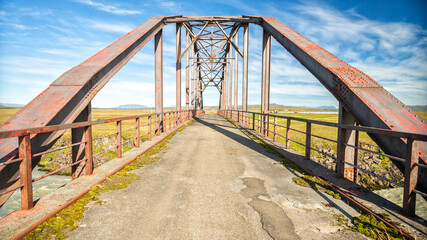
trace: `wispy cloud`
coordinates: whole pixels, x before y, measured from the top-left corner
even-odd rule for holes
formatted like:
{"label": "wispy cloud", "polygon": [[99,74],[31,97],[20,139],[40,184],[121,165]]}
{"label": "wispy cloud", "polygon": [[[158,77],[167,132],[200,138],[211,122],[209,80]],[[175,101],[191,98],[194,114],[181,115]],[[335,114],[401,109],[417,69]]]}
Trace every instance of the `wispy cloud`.
{"label": "wispy cloud", "polygon": [[21,24],[13,23],[0,23],[0,26],[7,26],[17,30],[33,30],[38,29],[38,27],[34,27]]}
{"label": "wispy cloud", "polygon": [[96,21],[90,21],[90,27],[98,29],[103,31],[110,32],[118,33],[122,33],[124,34],[129,32],[135,28],[131,26],[126,24],[116,24],[104,22]]}
{"label": "wispy cloud", "polygon": [[94,1],[90,0],[75,0],[75,1],[83,4],[88,5],[97,9],[98,10],[114,14],[119,15],[127,15],[140,14],[141,12],[142,11],[135,10],[131,10],[123,9],[115,5],[110,4],[110,5]]}

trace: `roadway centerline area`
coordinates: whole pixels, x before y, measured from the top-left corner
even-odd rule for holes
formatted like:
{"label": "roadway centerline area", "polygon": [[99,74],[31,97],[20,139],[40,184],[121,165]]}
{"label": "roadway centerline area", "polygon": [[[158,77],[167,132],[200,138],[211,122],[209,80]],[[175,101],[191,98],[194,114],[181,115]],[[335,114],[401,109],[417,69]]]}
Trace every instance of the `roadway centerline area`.
{"label": "roadway centerline area", "polygon": [[85,213],[84,219],[79,223],[80,227],[68,234],[70,239],[251,239],[367,239],[363,235],[349,231],[339,231],[343,228],[334,224],[334,218],[338,213],[350,218],[358,214],[354,209],[324,193],[297,185],[291,180],[297,174],[280,164],[280,158],[266,151],[262,146],[221,116],[214,114],[207,114],[196,118],[194,122],[175,135],[164,150],[155,156],[159,159],[154,164],[132,171],[141,177],[126,188],[119,190],[107,192],[100,195],[100,200],[105,201],[105,205],[92,205]]}

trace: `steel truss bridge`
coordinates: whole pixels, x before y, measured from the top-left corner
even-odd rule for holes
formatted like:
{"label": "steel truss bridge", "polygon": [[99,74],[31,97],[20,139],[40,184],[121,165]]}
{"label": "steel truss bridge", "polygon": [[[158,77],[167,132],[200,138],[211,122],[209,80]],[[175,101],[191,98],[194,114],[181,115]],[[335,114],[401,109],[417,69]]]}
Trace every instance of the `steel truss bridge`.
{"label": "steel truss bridge", "polygon": [[[21,188],[22,209],[33,208],[31,171],[67,129],[72,129],[72,141],[73,177],[92,173],[92,147],[91,125],[116,121],[118,128],[117,156],[122,157],[121,120],[136,119],[136,142],[139,147],[139,119],[148,117],[150,130],[153,122],[157,135],[166,129],[166,119],[175,124],[201,113],[203,109],[203,93],[207,87],[215,87],[220,93],[219,106],[221,114],[242,122],[243,125],[255,128],[267,135],[273,131],[276,138],[276,123],[271,131],[269,110],[270,88],[271,42],[272,37],[280,44],[323,84],[340,103],[339,123],[333,126],[338,129],[337,154],[337,176],[353,179],[357,165],[358,131],[365,131],[405,175],[405,198],[403,206],[407,214],[414,214],[416,192],[424,196],[427,189],[426,153],[427,127],[425,121],[370,77],[327,51],[274,18],[242,15],[214,17],[210,16],[187,17],[183,16],[171,16],[153,17],[104,49],[63,74],[47,88],[0,127],[0,204],[4,203],[16,189]],[[154,37],[155,73],[155,114],[94,121],[91,118],[91,100],[126,63]],[[249,25],[257,25],[263,29],[262,62],[261,113],[248,112]],[[167,113],[163,111],[163,27],[168,24],[176,24],[176,111]],[[306,158],[310,159],[311,124],[321,124],[315,121],[306,121]],[[181,109],[182,65],[185,72],[185,110]],[[242,86],[238,86],[238,67],[242,67]],[[238,110],[238,97],[241,97],[242,108]],[[185,47],[182,41],[182,31],[185,31]],[[239,46],[239,36],[243,38],[243,46]],[[243,96],[237,96],[239,87]],[[239,66],[239,58],[244,63]]]}

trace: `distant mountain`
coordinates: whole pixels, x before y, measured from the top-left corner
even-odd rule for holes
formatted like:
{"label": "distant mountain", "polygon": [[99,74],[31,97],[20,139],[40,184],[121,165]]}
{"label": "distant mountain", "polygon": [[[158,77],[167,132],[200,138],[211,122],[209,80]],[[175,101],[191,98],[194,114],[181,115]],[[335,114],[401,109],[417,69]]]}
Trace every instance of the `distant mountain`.
{"label": "distant mountain", "polygon": [[337,111],[338,109],[338,107],[332,106],[320,106],[316,107],[312,107],[315,109],[328,110],[330,110]]}
{"label": "distant mountain", "polygon": [[149,109],[151,108],[144,105],[134,104],[124,104],[126,105],[122,105],[112,108],[115,109]]}
{"label": "distant mountain", "polygon": [[0,107],[23,107],[24,105],[23,104],[19,104],[5,103],[0,103]]}
{"label": "distant mountain", "polygon": [[408,105],[408,108],[409,106],[412,110],[417,111],[427,111],[427,105]]}

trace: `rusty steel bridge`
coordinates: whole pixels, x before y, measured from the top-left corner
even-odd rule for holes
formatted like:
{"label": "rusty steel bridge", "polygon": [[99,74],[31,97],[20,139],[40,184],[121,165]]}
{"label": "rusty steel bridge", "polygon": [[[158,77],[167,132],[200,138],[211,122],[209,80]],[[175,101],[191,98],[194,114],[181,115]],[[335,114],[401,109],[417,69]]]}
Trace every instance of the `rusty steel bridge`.
{"label": "rusty steel bridge", "polygon": [[[0,127],[0,205],[4,204],[16,189],[21,188],[21,209],[26,210],[33,208],[32,183],[39,179],[32,179],[32,170],[39,162],[43,154],[55,151],[52,147],[68,128],[72,131],[72,163],[68,167],[72,167],[73,179],[83,175],[91,175],[93,171],[92,126],[112,122],[117,123],[117,132],[109,135],[117,135],[117,157],[122,158],[122,121],[135,120],[135,147],[141,145],[140,119],[147,119],[148,136],[147,141],[151,140],[152,134],[158,135],[170,128],[203,113],[203,93],[209,86],[219,90],[219,113],[224,116],[275,140],[279,137],[285,138],[285,148],[289,148],[291,140],[291,122],[303,122],[306,126],[304,147],[306,159],[310,159],[311,152],[316,151],[311,143],[317,136],[310,132],[313,125],[336,127],[338,135],[337,141],[322,137],[337,144],[336,171],[339,177],[357,181],[358,171],[366,171],[357,165],[357,151],[366,151],[358,145],[359,132],[366,132],[384,152],[379,154],[390,158],[405,175],[403,208],[407,215],[414,215],[416,193],[426,197],[427,183],[426,157],[427,147],[427,126],[424,120],[370,77],[272,17],[244,16],[208,16],[171,16],[153,17],[135,29],[85,61],[64,73],[47,88]],[[271,49],[272,37],[317,78],[320,82],[339,102],[339,120],[338,124],[269,114]],[[91,121],[91,100],[125,64],[149,42],[154,37],[155,75],[155,114]],[[261,112],[248,112],[249,25],[258,25],[263,29],[262,56]],[[168,113],[163,111],[163,27],[169,24],[176,24],[176,110]],[[181,85],[185,85],[185,104],[181,103]],[[277,119],[285,119],[288,126],[278,126]],[[280,127],[286,128],[286,136],[277,135]],[[242,109],[238,109],[238,97],[241,97]],[[185,47],[182,41],[182,31],[185,31]],[[239,36],[243,38],[243,46],[239,46]],[[242,86],[238,85],[238,77],[242,78]],[[185,70],[185,81],[180,77]],[[243,75],[238,76],[240,67]],[[241,88],[242,96],[237,95]]]}

